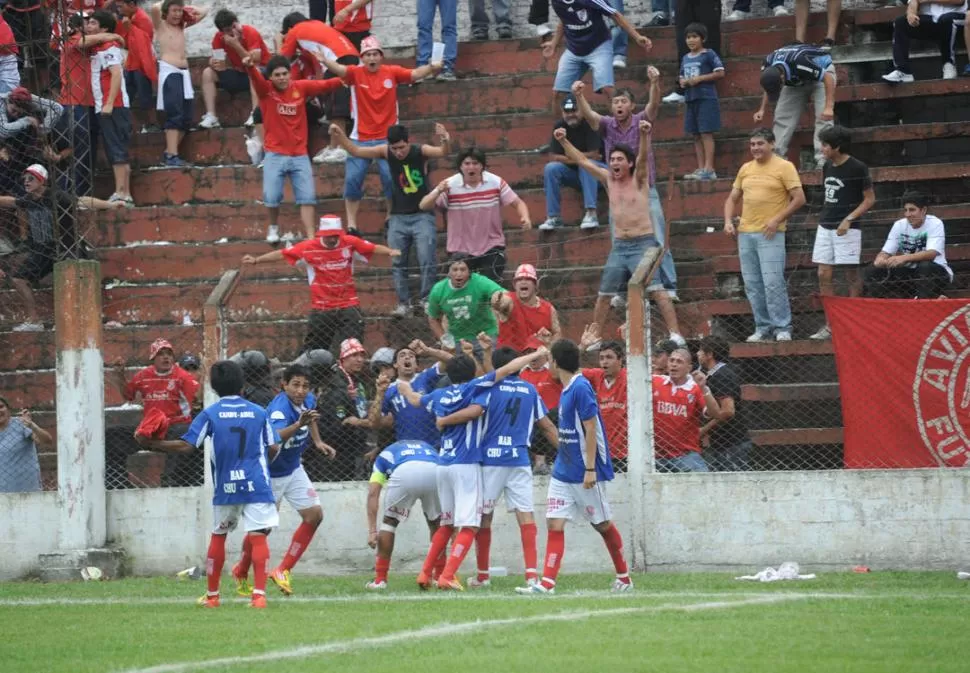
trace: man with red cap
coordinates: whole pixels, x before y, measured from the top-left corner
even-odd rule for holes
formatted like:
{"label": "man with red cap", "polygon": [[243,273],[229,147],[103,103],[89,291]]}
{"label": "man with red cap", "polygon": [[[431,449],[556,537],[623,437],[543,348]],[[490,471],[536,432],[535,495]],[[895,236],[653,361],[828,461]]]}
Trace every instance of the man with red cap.
{"label": "man with red cap", "polygon": [[498,347],[508,346],[520,352],[526,349],[530,338],[540,333],[551,342],[560,338],[561,332],[557,311],[549,301],[540,298],[537,293],[538,283],[538,273],[532,264],[521,264],[516,270],[513,280],[513,292],[505,292],[510,301],[498,307],[499,330]]}
{"label": "man with red cap", "polygon": [[392,257],[400,256],[400,251],[344,233],[340,218],[335,215],[323,215],[314,238],[299,243],[287,249],[273,251],[257,257],[248,254],[242,258],[243,264],[260,264],[284,259],[293,266],[302,261],[306,265],[312,303],[308,331],[303,348],[304,352],[319,348],[331,350],[332,342],[351,338],[363,339],[363,320],[360,310],[360,304],[353,277],[353,265],[356,258],[368,262],[375,253]]}
{"label": "man with red cap", "polygon": [[20,181],[23,170],[37,159],[38,140],[50,134],[64,111],[59,103],[32,95],[27,88],[20,86],[5,94],[0,94],[0,142],[8,155],[7,159],[0,163],[0,194],[20,194]]}
{"label": "man with red cap", "polygon": [[[363,65],[345,66],[324,55],[320,60],[325,66],[344,81],[351,91],[351,115],[355,120],[355,126],[349,137],[359,145],[364,147],[387,144],[387,134],[390,126],[398,124],[397,85],[417,82],[440,71],[442,66],[439,62],[409,70],[400,66],[383,64],[384,53],[380,43],[376,37],[370,36],[362,40],[360,54]],[[357,215],[362,196],[363,180],[372,160],[350,156],[346,160],[344,194],[349,232],[355,232],[357,228]],[[387,201],[389,217],[392,196],[390,171],[386,160],[378,160],[384,195]]]}
{"label": "man with red cap", "polygon": [[324,467],[323,479],[327,481],[355,480],[358,463],[362,467],[362,458],[367,451],[367,437],[371,424],[368,418],[368,400],[360,377],[367,364],[367,352],[358,338],[346,338],[340,344],[338,364],[334,372],[327,392],[318,399],[319,422],[322,440],[337,450],[336,458]]}
{"label": "man with red cap", "polygon": [[15,208],[28,224],[29,253],[18,268],[14,270],[0,268],[0,280],[8,277],[24,303],[26,318],[25,322],[13,328],[13,331],[42,331],[44,326],[40,323],[31,286],[50,274],[58,260],[78,256],[79,248],[74,217],[79,204],[91,209],[107,209],[125,207],[124,201],[109,202],[91,197],[73,197],[61,190],[54,192],[48,190],[49,176],[47,169],[38,163],[27,166],[23,174],[23,195],[18,197],[10,196],[0,196],[0,208]]}

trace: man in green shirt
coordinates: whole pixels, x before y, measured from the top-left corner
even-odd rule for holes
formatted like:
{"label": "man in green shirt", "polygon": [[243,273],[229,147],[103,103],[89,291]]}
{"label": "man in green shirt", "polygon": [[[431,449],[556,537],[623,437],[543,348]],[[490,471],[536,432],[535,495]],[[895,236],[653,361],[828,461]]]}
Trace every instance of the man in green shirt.
{"label": "man in green shirt", "polygon": [[511,299],[505,295],[504,288],[485,276],[470,272],[466,255],[453,255],[449,263],[448,277],[436,283],[429,295],[427,313],[431,330],[439,340],[448,334],[458,342],[463,339],[473,342],[481,331],[496,339],[498,334],[498,324],[492,308],[510,310]]}

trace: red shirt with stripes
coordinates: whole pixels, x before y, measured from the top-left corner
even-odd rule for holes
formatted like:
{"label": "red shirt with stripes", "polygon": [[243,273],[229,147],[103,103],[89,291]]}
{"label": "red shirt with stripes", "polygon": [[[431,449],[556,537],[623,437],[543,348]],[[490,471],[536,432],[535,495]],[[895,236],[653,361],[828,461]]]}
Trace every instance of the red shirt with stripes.
{"label": "red shirt with stripes", "polygon": [[336,247],[330,248],[323,245],[319,238],[304,241],[282,251],[283,257],[288,263],[295,265],[301,261],[306,264],[311,290],[311,301],[313,310],[335,310],[360,306],[353,277],[353,265],[355,258],[369,260],[377,247],[372,243],[354,236],[342,234]]}
{"label": "red shirt with stripes", "polygon": [[191,374],[177,365],[165,374],[158,373],[153,365],[136,373],[125,389],[127,399],[134,400],[136,393],[141,393],[143,412],[146,417],[150,411],[157,410],[174,422],[190,421],[191,405],[199,389],[200,384]]}
{"label": "red shirt with stripes", "polygon": [[656,458],[676,458],[686,455],[689,451],[701,452],[700,439],[700,428],[706,404],[703,391],[690,376],[683,385],[675,385],[671,378],[665,375],[653,375],[652,380],[654,415],[654,433]]}
{"label": "red shirt with stripes", "polygon": [[461,172],[448,179],[448,191],[439,195],[435,206],[447,210],[447,252],[452,253],[458,252],[476,256],[482,255],[493,248],[506,245],[503,227],[501,208],[518,200],[518,196],[501,177],[483,170],[481,182],[475,186],[467,185]]}

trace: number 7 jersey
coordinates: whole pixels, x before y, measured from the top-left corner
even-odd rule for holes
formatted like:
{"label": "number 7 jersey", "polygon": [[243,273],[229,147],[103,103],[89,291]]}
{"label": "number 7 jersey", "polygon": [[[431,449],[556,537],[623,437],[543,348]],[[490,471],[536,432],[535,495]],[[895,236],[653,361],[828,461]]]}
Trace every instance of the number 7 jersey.
{"label": "number 7 jersey", "polygon": [[483,457],[483,465],[508,467],[527,466],[531,465],[529,453],[534,425],[548,414],[547,410],[534,386],[516,376],[510,376],[490,387],[479,389],[471,403],[485,407],[484,424],[481,445]]}
{"label": "number 7 jersey", "polygon": [[280,444],[279,434],[272,426],[264,409],[238,396],[227,396],[202,411],[194,420],[182,440],[200,449],[207,437],[212,437],[213,447],[211,462],[214,486],[213,504],[218,505],[275,502],[270,480],[268,451],[270,446]]}

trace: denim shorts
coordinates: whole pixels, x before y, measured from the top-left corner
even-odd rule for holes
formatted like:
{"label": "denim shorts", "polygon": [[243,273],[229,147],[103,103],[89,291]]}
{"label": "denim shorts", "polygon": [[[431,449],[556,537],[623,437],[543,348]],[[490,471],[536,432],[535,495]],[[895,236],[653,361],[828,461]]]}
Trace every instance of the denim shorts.
{"label": "denim shorts", "polygon": [[[345,183],[343,195],[345,200],[358,201],[363,198],[363,185],[368,168],[373,160],[348,156],[345,163]],[[389,167],[386,160],[377,160],[383,191],[386,198],[391,198],[391,190],[392,184]],[[381,140],[353,141],[359,146],[376,146],[386,144],[386,138]]]}
{"label": "denim shorts", "polygon": [[296,205],[316,205],[316,200],[311,163],[307,155],[292,156],[270,152],[266,152],[263,165],[263,200],[265,206],[273,208],[278,207],[283,199],[285,177],[289,175],[293,189]]}
{"label": "denim shorts", "polygon": [[[627,284],[632,277],[644,254],[650,247],[659,247],[659,243],[652,234],[630,239],[614,239],[612,247],[602,274],[599,292],[600,296],[610,296],[626,293]],[[662,290],[663,286],[656,274],[646,289],[650,292]]]}
{"label": "denim shorts", "polygon": [[686,135],[693,135],[717,132],[721,129],[719,102],[718,98],[704,98],[687,102],[684,120],[684,131]]}
{"label": "denim shorts", "polygon": [[99,121],[105,152],[110,164],[115,165],[129,164],[129,147],[132,129],[131,114],[129,108],[114,108],[110,115],[99,115]]}
{"label": "denim shorts", "polygon": [[587,70],[592,70],[593,87],[594,91],[599,92],[604,88],[614,86],[613,56],[613,49],[612,42],[608,39],[586,56],[578,56],[566,49],[560,58],[553,87],[554,91],[566,93],[570,92],[572,84],[576,81],[581,79]]}

